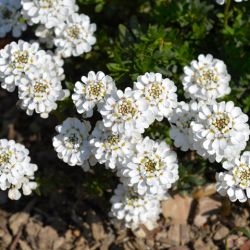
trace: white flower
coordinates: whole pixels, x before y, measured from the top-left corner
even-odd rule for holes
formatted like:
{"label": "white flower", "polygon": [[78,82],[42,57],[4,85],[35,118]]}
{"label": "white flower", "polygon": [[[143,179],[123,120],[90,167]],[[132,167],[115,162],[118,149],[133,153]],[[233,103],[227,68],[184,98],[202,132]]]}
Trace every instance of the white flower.
{"label": "white flower", "polygon": [[96,24],[90,23],[90,19],[87,15],[74,13],[74,14],[70,15],[65,22],[61,22],[55,29],[55,36],[54,43],[57,48],[57,53],[66,58],[72,56],[78,56],[84,53],[91,52],[92,46],[96,43],[96,39],[93,34],[96,30]]}
{"label": "white flower", "polygon": [[50,75],[49,71],[47,72],[43,70],[35,70],[22,78],[18,87],[18,95],[21,102],[20,104],[21,108],[25,110],[28,115],[32,115],[34,111],[39,114],[43,118],[48,118],[49,113],[53,110],[57,110],[57,101],[62,99],[64,96],[64,91],[63,91],[60,79],[56,76]]}
{"label": "white flower", "polygon": [[143,99],[136,99],[135,92],[130,88],[126,88],[124,92],[119,90],[112,96],[107,99],[106,102],[100,111],[103,117],[103,122],[105,127],[110,128],[114,134],[124,134],[130,135],[135,132],[143,134],[146,127],[147,129],[151,123],[152,124],[154,120],[154,114],[149,110],[147,105]]}
{"label": "white flower", "polygon": [[245,202],[250,196],[250,152],[246,150],[242,155],[237,157],[230,161],[225,161],[222,167],[228,171],[217,173],[216,178],[217,182],[216,187],[217,191],[223,196],[228,195],[231,201],[234,202],[238,200],[241,202]]}
{"label": "white flower", "polygon": [[131,157],[134,151],[134,145],[141,139],[141,135],[132,134],[133,137],[127,137],[124,135],[114,135],[111,130],[104,127],[102,121],[98,121],[95,128],[92,133],[90,141],[90,145],[92,146],[92,152],[95,157],[100,164],[105,164],[106,168],[112,169],[119,168],[121,164],[125,164],[127,158]]}
{"label": "white flower", "polygon": [[171,126],[170,131],[170,136],[174,141],[174,145],[179,148],[183,151],[193,150],[193,136],[192,131],[190,127],[191,122],[193,121],[198,114],[198,107],[199,103],[195,102],[190,103],[180,102],[177,108],[172,111],[174,112],[170,115],[169,120]]}
{"label": "white flower", "polygon": [[89,164],[88,160],[90,156],[90,148],[88,140],[89,132],[91,128],[90,123],[86,121],[82,122],[76,118],[67,118],[62,124],[57,126],[56,130],[59,134],[53,138],[53,144],[54,148],[58,155],[58,157],[71,166],[76,166],[74,165],[82,166],[85,171],[89,171]]}
{"label": "white flower", "polygon": [[23,9],[23,14],[24,18],[28,20],[30,25],[37,24],[43,24],[49,29],[53,27],[56,27],[62,23],[67,17],[73,13],[78,10],[78,6],[75,4],[75,0],[21,0],[22,5]]}
{"label": "white flower", "polygon": [[45,44],[46,48],[51,49],[53,48],[54,44],[53,40],[54,38],[54,30],[52,29],[47,29],[44,25],[40,25],[36,28],[35,33],[35,35],[39,38],[39,42],[43,44]]}
{"label": "white flower", "polygon": [[109,96],[113,94],[116,90],[115,84],[112,78],[100,71],[96,73],[90,70],[87,77],[83,76],[81,79],[82,82],[76,82],[74,90],[74,94],[72,96],[73,101],[77,109],[78,113],[86,115],[86,117],[91,117],[93,114],[93,108],[97,105],[99,111],[101,109],[104,103]]}
{"label": "white flower", "polygon": [[218,98],[222,97],[232,92],[229,86],[229,82],[231,78],[227,71],[226,64],[225,66],[224,62],[218,59],[214,59],[212,55],[209,54],[205,56],[199,54],[198,61],[194,60],[192,61],[190,66],[184,67],[184,75],[182,81],[184,88],[186,96],[194,99],[208,101],[213,101]]}
{"label": "white flower", "polygon": [[229,159],[233,158],[239,154],[246,146],[246,142],[248,141],[250,132],[249,127],[247,123],[248,119],[247,115],[243,113],[239,107],[235,107],[233,101],[226,102],[216,103],[209,105],[202,105],[199,110],[198,116],[197,116],[195,121],[191,122],[191,126],[194,136],[194,147],[200,155],[206,158],[209,156],[209,160],[211,161],[215,160],[219,162],[223,159]]}
{"label": "white flower", "polygon": [[33,66],[39,58],[39,52],[38,54],[39,44],[35,43],[32,44],[19,40],[18,43],[14,42],[10,43],[11,44],[6,45],[4,49],[0,50],[0,77],[2,82],[1,87],[11,92],[15,91],[15,86],[17,86],[23,74],[25,74],[30,71]]}
{"label": "white flower", "polygon": [[20,0],[0,0],[0,38],[1,38],[5,37],[7,33],[12,32],[13,37],[20,37],[23,31],[26,30],[27,26],[25,23],[20,21],[21,15],[21,5]]}
{"label": "white flower", "polygon": [[[142,195],[146,193],[156,195],[171,188],[172,184],[178,180],[178,171],[177,156],[164,141],[160,142],[156,142],[146,137],[143,141],[136,145],[134,156],[128,160],[121,170],[122,175],[127,178],[126,184],[133,187],[135,191]],[[123,178],[120,179],[123,181]]]}
{"label": "white flower", "polygon": [[177,89],[174,83],[170,80],[168,78],[164,79],[162,78],[162,74],[158,73],[154,73],[150,72],[152,73],[147,73],[137,78],[137,82],[134,83],[134,88],[137,92],[138,98],[144,98],[147,103],[150,109],[153,113],[158,121],[161,121],[164,117],[168,118],[169,115],[172,111],[177,105],[177,97],[176,93],[175,93]]}
{"label": "white flower", "polygon": [[37,188],[37,184],[34,180],[34,174],[37,169],[37,165],[30,163],[29,151],[23,145],[16,143],[12,140],[9,141],[5,139],[1,139],[0,142],[0,189],[4,190],[9,189],[8,194],[10,199],[18,200],[21,196],[20,189],[22,189],[24,195],[30,195],[32,191]]}
{"label": "white flower", "polygon": [[120,220],[124,220],[126,228],[136,229],[142,224],[146,226],[151,231],[157,224],[157,220],[159,219],[160,209],[160,201],[155,197],[147,194],[143,196],[140,196],[134,192],[131,188],[122,186],[124,185],[119,184],[115,190],[115,193],[111,199],[112,205],[110,215]]}
{"label": "white flower", "polygon": [[[221,5],[222,5],[227,1],[225,0],[216,0],[217,3]],[[248,1],[246,0],[233,0],[238,3],[244,1]]]}

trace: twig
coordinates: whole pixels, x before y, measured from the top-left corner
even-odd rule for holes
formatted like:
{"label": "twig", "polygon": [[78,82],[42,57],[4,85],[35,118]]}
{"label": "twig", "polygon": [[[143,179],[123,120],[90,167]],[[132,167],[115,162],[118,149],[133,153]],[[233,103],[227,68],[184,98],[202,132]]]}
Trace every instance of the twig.
{"label": "twig", "polygon": [[[21,236],[25,223],[23,223],[19,228],[17,233],[14,238],[9,248],[9,250],[15,250],[17,246],[19,240]],[[24,208],[22,212],[26,212],[26,213],[30,212],[34,205],[35,205],[36,201],[36,199],[33,199],[32,201],[28,203],[28,205]],[[30,216],[26,219],[28,220]]]}
{"label": "twig", "polygon": [[227,0],[225,7],[224,14],[224,26],[225,28],[228,24],[228,15],[231,2],[231,0]]}

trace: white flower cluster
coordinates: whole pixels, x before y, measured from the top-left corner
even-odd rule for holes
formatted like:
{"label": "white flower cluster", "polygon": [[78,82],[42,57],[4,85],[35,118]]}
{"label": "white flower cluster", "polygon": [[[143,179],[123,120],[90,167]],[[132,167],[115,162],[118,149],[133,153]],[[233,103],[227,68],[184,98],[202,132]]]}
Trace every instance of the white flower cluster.
{"label": "white flower cluster", "polygon": [[90,148],[89,145],[89,132],[91,128],[90,123],[86,121],[82,122],[76,118],[67,118],[62,124],[56,127],[56,130],[59,134],[53,138],[53,145],[57,153],[58,153],[58,157],[71,166],[78,165],[82,167],[84,171],[88,171],[89,169]]}
{"label": "white flower cluster", "polygon": [[[0,77],[1,87],[12,93],[18,87],[19,105],[21,109],[26,110],[27,115],[31,115],[35,112],[39,114],[43,118],[47,118],[50,112],[57,109],[57,102],[69,96],[69,91],[62,88],[62,80],[64,80],[64,74],[62,57],[77,56],[90,51],[92,46],[96,41],[93,33],[96,29],[96,24],[90,24],[89,17],[83,14],[77,14],[78,7],[74,0],[14,0],[8,1],[4,0],[0,0],[0,14],[4,18],[0,18],[0,37],[4,37],[6,33],[12,31],[14,36],[20,36],[22,31],[27,26],[23,23],[19,23],[21,12],[30,25],[35,24],[39,24],[36,34],[41,37],[41,42],[45,42],[50,41],[49,47],[54,48],[52,43],[57,47],[55,53],[49,51],[45,51],[39,48],[39,43],[35,42],[29,43],[21,40],[6,45],[0,52]],[[107,86],[107,92],[114,90],[107,79],[107,83],[103,81]],[[91,103],[89,109],[87,115],[91,114]],[[97,75],[101,79],[103,75]]]}
{"label": "white flower cluster", "polygon": [[[250,152],[241,153],[246,147],[250,134],[247,115],[231,101],[226,102],[218,100],[231,92],[229,84],[231,77],[224,62],[209,55],[202,55],[185,67],[182,82],[185,95],[191,102],[178,102],[176,93],[177,89],[174,82],[158,73],[149,72],[138,77],[132,88],[128,87],[123,91],[116,88],[114,80],[102,72],[91,71],[79,81],[75,83],[72,99],[77,111],[83,119],[92,117],[95,110],[100,113],[102,120],[97,121],[93,129],[88,121],[73,117],[69,117],[56,127],[57,134],[53,138],[53,145],[59,159],[71,166],[81,166],[84,171],[88,171],[97,162],[117,174],[120,181],[111,200],[112,206],[110,215],[116,219],[125,221],[125,226],[134,229],[143,224],[150,230],[155,226],[161,212],[160,202],[168,197],[168,191],[179,178],[177,156],[165,141],[156,141],[142,135],[155,121],[169,120],[170,126],[170,137],[174,140],[174,145],[183,151],[194,150],[202,157],[212,162],[221,162],[225,171],[216,174],[218,192],[222,195],[228,195],[231,201],[245,202],[250,196]],[[0,52],[0,75],[1,87],[11,92],[18,88],[19,105],[29,116],[36,112],[43,118],[47,118],[51,112],[57,109],[57,103],[69,95],[69,91],[63,89],[62,83],[64,79],[63,58],[74,57],[90,52],[96,41],[94,34],[96,27],[86,15],[77,13],[78,9],[75,0],[0,0],[0,38],[11,32],[14,37],[19,37],[26,28],[25,19],[29,25],[37,25],[36,32],[39,41],[51,49],[55,47],[55,52],[42,50],[37,42],[29,43],[21,40],[6,45]],[[38,186],[33,180],[37,166],[30,163],[29,152],[25,147],[12,141],[1,139],[0,144],[0,188],[4,190],[9,189],[9,198],[18,200],[22,194],[18,190],[22,189],[24,196],[29,194]],[[220,5],[225,2],[217,0]]]}
{"label": "white flower cluster", "polygon": [[130,188],[120,184],[117,187],[114,192],[115,193],[111,200],[112,205],[110,214],[119,220],[125,220],[125,226],[129,228],[136,229],[139,225],[143,224],[151,231],[156,225],[156,221],[158,220],[159,216],[161,210],[159,200],[155,197],[151,195],[147,194],[143,196],[139,195]]}
{"label": "white flower cluster", "polygon": [[12,93],[17,86],[18,90],[18,94],[20,101],[19,103],[21,108],[25,110],[28,115],[32,115],[34,111],[39,114],[43,118],[47,118],[50,112],[57,109],[57,101],[63,99],[68,92],[63,90],[61,82],[64,78],[63,61],[52,53],[39,49],[39,43],[30,43],[19,40],[18,43],[14,42],[6,45],[4,49],[0,50],[0,73],[1,87]]}
{"label": "white flower cluster", "polygon": [[20,188],[24,195],[30,195],[33,190],[37,188],[37,184],[34,180],[34,174],[37,170],[37,165],[30,163],[29,151],[23,145],[16,143],[12,140],[9,141],[5,139],[0,139],[0,190],[8,190],[8,195],[10,199],[16,200],[20,199],[21,195]]}
{"label": "white flower cluster", "polygon": [[40,38],[40,42],[46,44],[50,48],[56,45],[56,53],[62,57],[66,58],[72,56],[78,56],[84,53],[91,51],[92,47],[96,42],[95,36],[93,35],[96,30],[96,25],[91,23],[90,22],[90,18],[86,15],[77,13],[78,9],[79,9],[74,0],[21,0],[22,6],[22,12],[24,17],[30,25],[38,24],[36,35]]}
{"label": "white flower cluster", "polygon": [[211,162],[222,162],[223,166],[227,171],[216,174],[218,192],[223,195],[228,195],[231,201],[236,201],[245,202],[250,195],[250,189],[249,152],[246,152],[240,157],[241,152],[245,149],[249,140],[250,131],[248,123],[248,116],[242,112],[240,108],[235,106],[232,101],[224,102],[219,102],[215,99],[223,97],[230,92],[229,82],[231,77],[227,72],[226,65],[221,60],[215,59],[210,55],[200,55],[197,60],[192,61],[190,66],[184,67],[184,74],[182,81],[186,96],[192,99],[190,103],[180,102],[178,106],[171,115],[169,120],[171,125],[170,136],[174,141],[175,146],[184,151],[190,150],[194,150],[201,156]]}
{"label": "white flower cluster", "polygon": [[246,143],[249,139],[250,132],[249,127],[247,123],[249,117],[243,113],[239,107],[235,107],[233,102],[229,101],[230,102],[224,102],[216,103],[209,105],[204,105],[200,108],[197,116],[195,120],[191,122],[191,128],[193,133],[194,147],[201,156],[208,158],[212,162],[215,160],[220,163],[223,160],[235,158],[241,151],[245,149]]}
{"label": "white flower cluster", "polygon": [[217,186],[217,191],[222,195],[228,195],[231,201],[239,200],[241,202],[247,201],[247,198],[250,198],[250,151],[245,151],[242,155],[235,158],[230,161],[225,161],[223,164],[223,168],[228,171],[218,173],[216,174]]}
{"label": "white flower cluster", "polygon": [[212,55],[209,54],[205,56],[203,55],[199,55],[198,60],[193,60],[190,66],[184,67],[183,85],[186,97],[190,98],[194,100],[203,100],[207,102],[213,101],[230,93],[231,90],[229,86],[229,82],[231,78],[227,71],[226,66],[222,60],[214,59]]}
{"label": "white flower cluster", "polygon": [[112,206],[111,215],[119,219],[124,219],[127,227],[135,228],[144,223],[150,229],[155,225],[160,213],[160,201],[167,198],[167,192],[178,179],[178,171],[177,156],[164,141],[154,141],[147,137],[143,138],[142,133],[156,120],[161,121],[164,117],[168,118],[177,105],[176,87],[172,81],[164,78],[158,73],[148,73],[138,77],[133,89],[127,88],[123,91],[117,90],[113,79],[109,76],[100,71],[96,73],[92,71],[81,78],[81,82],[76,82],[72,98],[78,112],[86,118],[92,117],[94,109],[100,112],[103,119],[98,121],[90,134],[91,129],[89,123],[85,121],[81,121],[76,118],[68,118],[60,125],[56,127],[57,134],[53,139],[53,145],[60,159],[72,166],[77,165],[83,166],[84,170],[88,170],[95,160],[117,174],[123,184],[119,184],[111,200]]}
{"label": "white flower cluster", "polygon": [[122,184],[119,184],[111,200],[112,206],[110,214],[117,219],[125,221],[125,226],[134,229],[143,224],[152,229],[156,224],[160,211],[160,201],[167,198],[168,191],[178,179],[178,169],[177,156],[164,141],[155,141],[142,135],[145,131],[155,120],[162,121],[166,117],[171,124],[170,137],[174,140],[174,145],[184,151],[194,150],[201,156],[211,161],[224,162],[223,167],[229,170],[228,173],[217,173],[217,189],[222,194],[228,194],[231,200],[245,201],[248,194],[248,183],[250,179],[246,157],[240,161],[245,163],[243,170],[243,165],[237,161],[237,167],[231,164],[229,169],[227,162],[233,162],[245,148],[250,134],[247,115],[243,113],[239,107],[235,107],[233,102],[217,102],[217,99],[223,97],[230,92],[229,82],[231,77],[227,72],[226,65],[221,60],[215,59],[210,55],[200,55],[197,61],[192,61],[191,66],[184,68],[183,84],[186,96],[192,99],[189,103],[177,102],[176,87],[172,81],[164,78],[160,73],[147,73],[138,77],[132,89],[128,87],[123,91],[117,90],[113,79],[102,72],[89,72],[87,76],[83,76],[80,82],[76,82],[72,99],[79,114],[86,118],[92,117],[95,109],[102,115],[102,120],[97,122],[92,132],[88,122],[79,120],[75,118],[69,118],[61,125],[56,128],[58,135],[54,137],[53,144],[60,158],[70,165],[82,165],[85,170],[89,170],[89,160],[94,164],[93,159],[117,174]]}
{"label": "white flower cluster", "polygon": [[0,38],[4,38],[7,34],[11,32],[12,36],[15,37],[20,37],[22,33],[22,32],[26,30],[27,26],[22,18],[21,13],[21,0],[0,0]]}

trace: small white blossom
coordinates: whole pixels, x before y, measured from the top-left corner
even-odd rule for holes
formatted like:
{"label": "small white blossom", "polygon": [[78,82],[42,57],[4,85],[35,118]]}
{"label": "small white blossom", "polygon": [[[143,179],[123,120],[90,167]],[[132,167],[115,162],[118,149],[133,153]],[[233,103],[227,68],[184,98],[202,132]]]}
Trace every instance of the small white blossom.
{"label": "small white blossom", "polygon": [[130,135],[133,133],[144,133],[144,130],[149,127],[149,125],[153,123],[155,118],[152,112],[148,109],[148,105],[142,98],[136,99],[135,92],[130,88],[126,88],[124,92],[119,90],[106,100],[106,102],[100,111],[103,117],[103,122],[105,127],[110,128],[114,134],[124,134]]}
{"label": "small white blossom", "polygon": [[194,147],[200,155],[207,159],[208,155],[210,161],[216,160],[218,162],[222,161],[222,159],[229,159],[233,158],[239,154],[246,147],[246,143],[249,139],[250,130],[249,129],[249,125],[247,123],[248,119],[247,115],[243,113],[239,107],[235,107],[233,101],[226,102],[216,103],[209,105],[202,105],[199,110],[198,116],[197,116],[195,121],[191,122],[191,126],[194,136]]}
{"label": "small white blossom", "polygon": [[171,80],[167,78],[163,79],[162,74],[158,73],[154,73],[150,72],[152,73],[147,73],[137,78],[137,82],[134,83],[134,89],[138,91],[136,91],[138,98],[143,98],[147,103],[150,109],[155,116],[158,121],[161,121],[164,117],[168,118],[169,115],[172,111],[177,105],[177,97],[176,93],[175,93],[177,89],[175,85]]}
{"label": "small white blossom", "polygon": [[23,16],[24,16],[26,20],[28,20],[30,25],[37,24],[43,24],[49,29],[53,27],[57,27],[59,25],[70,15],[78,10],[78,6],[75,4],[75,0],[21,0],[22,6]]}
{"label": "small white blossom", "polygon": [[91,117],[93,114],[93,109],[97,104],[98,110],[100,110],[108,97],[113,94],[116,90],[115,84],[112,78],[100,71],[96,73],[90,70],[87,77],[82,75],[81,81],[76,82],[74,90],[74,94],[72,96],[73,101],[77,109],[78,113],[83,114],[87,117]]}
{"label": "small white blossom", "polygon": [[89,132],[91,128],[90,123],[86,121],[82,122],[76,118],[67,118],[62,124],[57,126],[56,130],[59,134],[53,138],[53,144],[54,148],[57,153],[58,157],[71,166],[76,166],[74,165],[82,166],[85,171],[89,171],[89,164],[88,160],[90,156],[90,147],[88,139],[89,135]]}
{"label": "small white blossom", "polygon": [[24,195],[30,195],[32,191],[37,188],[37,184],[34,180],[34,174],[37,169],[37,165],[30,163],[29,151],[23,145],[16,143],[12,140],[9,141],[5,139],[1,139],[0,142],[0,189],[5,190],[9,189],[8,194],[9,198],[14,200],[18,200],[21,196],[20,188]]}
{"label": "small white blossom", "polygon": [[159,219],[160,209],[160,201],[155,196],[149,195],[140,196],[134,192],[131,188],[122,186],[124,185],[119,184],[113,193],[115,193],[111,199],[112,206],[111,209],[110,216],[114,217],[119,220],[124,220],[126,228],[136,229],[142,224],[146,226],[151,231],[157,224],[157,220]]}
{"label": "small white blossom", "polygon": [[49,113],[53,110],[57,110],[57,101],[62,99],[64,96],[64,91],[63,91],[60,79],[56,76],[51,75],[47,72],[43,70],[35,70],[34,72],[30,72],[29,74],[22,78],[18,87],[18,95],[21,102],[20,104],[21,108],[25,110],[28,115],[32,115],[34,111],[39,114],[43,118],[48,118]]}
{"label": "small white blossom", "polygon": [[230,93],[231,91],[229,84],[231,78],[227,71],[226,65],[221,60],[213,58],[214,57],[209,54],[205,56],[203,55],[199,55],[198,60],[193,60],[190,66],[184,67],[184,75],[182,81],[184,88],[186,96],[194,99],[208,101],[213,101]]}
{"label": "small white blossom", "polygon": [[137,134],[130,135],[134,137],[128,137],[124,135],[114,135],[111,130],[104,127],[102,121],[98,121],[96,126],[92,133],[90,141],[90,145],[92,146],[92,152],[95,157],[100,164],[105,164],[106,168],[114,169],[119,168],[121,164],[125,164],[127,158],[131,157],[134,151],[135,141],[137,144],[141,137],[141,135],[135,135]]}
{"label": "small white blossom", "polygon": [[92,46],[96,43],[96,39],[93,34],[96,30],[96,24],[90,23],[90,19],[87,15],[74,13],[74,14],[70,15],[65,22],[61,22],[55,29],[55,36],[54,43],[57,48],[57,53],[66,58],[72,56],[79,56],[84,53],[91,52]]}
{"label": "small white blossom", "polygon": [[19,40],[18,43],[14,42],[10,43],[11,44],[6,45],[4,49],[0,50],[0,69],[1,87],[9,91],[9,92],[13,92],[18,84],[22,75],[30,71],[33,66],[37,61],[39,57],[39,52],[38,54],[39,46],[38,42],[32,44]]}
{"label": "small white blossom", "polygon": [[13,37],[20,37],[23,31],[26,30],[27,26],[24,22],[21,22],[21,5],[20,0],[0,0],[0,38],[1,38],[5,37],[7,33],[12,32]]}
{"label": "small white blossom", "polygon": [[170,136],[174,141],[174,145],[179,148],[183,151],[193,150],[193,136],[192,131],[190,127],[191,122],[193,121],[198,114],[198,103],[196,102],[190,103],[180,102],[177,108],[172,111],[174,112],[170,115],[169,120],[171,126],[170,131]]}
{"label": "small white blossom", "polygon": [[228,195],[231,201],[234,202],[238,200],[241,202],[245,202],[250,196],[250,152],[246,151],[241,155],[230,161],[225,161],[222,167],[228,171],[217,173],[216,178],[217,182],[216,187],[217,191],[223,196]]}
{"label": "small white blossom", "polygon": [[[121,170],[121,174],[127,179],[126,184],[134,188],[135,191],[142,195],[146,193],[156,195],[171,188],[172,184],[178,180],[178,171],[177,156],[164,141],[160,142],[156,142],[146,137],[143,141],[136,145],[135,151],[133,157],[131,157]],[[123,181],[123,178],[120,179]]]}

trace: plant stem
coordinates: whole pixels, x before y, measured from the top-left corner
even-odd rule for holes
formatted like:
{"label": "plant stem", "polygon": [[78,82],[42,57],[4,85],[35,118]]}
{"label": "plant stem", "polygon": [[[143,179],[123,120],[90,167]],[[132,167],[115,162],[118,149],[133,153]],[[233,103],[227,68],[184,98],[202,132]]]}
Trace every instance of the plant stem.
{"label": "plant stem", "polygon": [[229,15],[228,17],[231,1],[232,0],[227,0],[226,3],[224,11],[224,26],[225,28],[228,24],[228,19]]}

